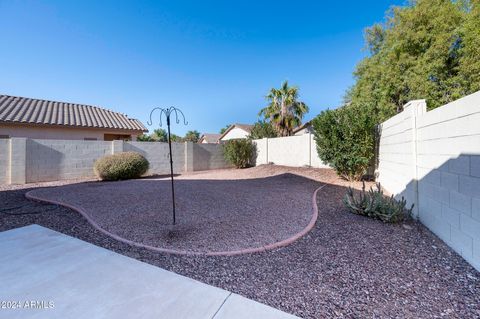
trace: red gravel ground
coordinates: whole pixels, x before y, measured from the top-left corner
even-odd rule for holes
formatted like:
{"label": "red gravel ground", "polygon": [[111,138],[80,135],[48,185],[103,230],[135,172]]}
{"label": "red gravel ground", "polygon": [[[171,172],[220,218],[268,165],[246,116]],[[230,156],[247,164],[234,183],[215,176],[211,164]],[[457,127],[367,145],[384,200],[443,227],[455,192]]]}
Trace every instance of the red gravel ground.
{"label": "red gravel ground", "polygon": [[224,170],[183,176],[175,182],[176,204],[176,225],[172,227],[172,208],[170,179],[145,179],[116,182],[90,182],[32,190],[28,195],[38,199],[63,203],[80,210],[91,218],[93,224],[110,233],[132,242],[176,252],[228,254],[232,252],[265,247],[289,239],[304,230],[312,219],[312,195],[321,183],[301,176],[290,174],[253,178],[250,171],[240,171]]}
{"label": "red gravel ground", "polygon": [[[273,174],[290,173],[304,175],[319,181],[329,181],[329,185],[322,189],[317,196],[319,215],[316,225],[308,234],[292,244],[280,249],[259,253],[234,256],[184,256],[155,252],[118,242],[94,229],[81,215],[69,209],[53,205],[47,205],[26,200],[24,196],[28,189],[21,187],[0,187],[0,231],[36,223],[131,257],[240,294],[304,318],[480,318],[480,274],[427,229],[414,221],[398,225],[387,225],[377,221],[348,213],[341,202],[347,183],[336,179],[330,171],[300,168],[296,169],[268,166],[240,171],[243,176],[264,177]],[[196,173],[196,179],[202,178],[206,173]],[[41,185],[28,185],[33,188]],[[240,172],[231,172],[234,176]]]}

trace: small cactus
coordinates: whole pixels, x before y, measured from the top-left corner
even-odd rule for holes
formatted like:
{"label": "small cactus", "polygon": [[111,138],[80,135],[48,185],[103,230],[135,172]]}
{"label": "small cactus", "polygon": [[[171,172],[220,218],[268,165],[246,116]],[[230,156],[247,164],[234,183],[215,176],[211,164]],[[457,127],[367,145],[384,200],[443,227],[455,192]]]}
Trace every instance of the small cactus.
{"label": "small cactus", "polygon": [[363,182],[362,191],[356,196],[353,188],[349,187],[343,201],[346,207],[353,213],[374,218],[387,223],[394,223],[399,222],[410,216],[413,208],[413,204],[409,209],[405,209],[407,202],[402,196],[401,200],[396,200],[393,196],[389,197],[385,196],[381,187],[380,183],[375,184],[376,188],[375,190],[372,186],[367,192],[365,189],[365,183]]}

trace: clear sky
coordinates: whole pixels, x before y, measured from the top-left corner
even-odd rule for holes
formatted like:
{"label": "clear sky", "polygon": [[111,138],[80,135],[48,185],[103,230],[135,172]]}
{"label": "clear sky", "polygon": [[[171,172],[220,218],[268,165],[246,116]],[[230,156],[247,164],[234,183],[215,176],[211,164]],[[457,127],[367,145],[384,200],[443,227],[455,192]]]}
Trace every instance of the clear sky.
{"label": "clear sky", "polygon": [[277,87],[285,80],[300,87],[300,97],[311,109],[305,119],[310,119],[324,109],[337,107],[341,102],[345,91],[353,82],[352,73],[356,64],[364,55],[363,30],[374,23],[382,21],[386,10],[392,5],[406,2],[391,0],[336,1],[206,1],[84,1],[20,1],[0,0],[0,94],[5,94],[97,105],[127,114],[146,123],[150,109],[156,106],[177,106],[183,110],[189,122],[188,127],[174,127],[172,132],[183,135],[189,129],[213,133],[229,123],[254,123],[260,108],[266,104],[265,97],[271,87]]}

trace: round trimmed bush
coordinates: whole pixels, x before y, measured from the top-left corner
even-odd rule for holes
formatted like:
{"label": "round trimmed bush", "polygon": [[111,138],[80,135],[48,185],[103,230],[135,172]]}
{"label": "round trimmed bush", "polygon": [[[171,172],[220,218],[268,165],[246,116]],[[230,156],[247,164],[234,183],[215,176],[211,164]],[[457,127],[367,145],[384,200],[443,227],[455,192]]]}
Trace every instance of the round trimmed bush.
{"label": "round trimmed bush", "polygon": [[141,176],[146,173],[149,167],[149,163],[145,157],[136,152],[124,152],[116,154],[105,156],[97,160],[94,165],[94,171],[97,177],[103,180],[108,180],[108,181],[129,179],[142,177]]}

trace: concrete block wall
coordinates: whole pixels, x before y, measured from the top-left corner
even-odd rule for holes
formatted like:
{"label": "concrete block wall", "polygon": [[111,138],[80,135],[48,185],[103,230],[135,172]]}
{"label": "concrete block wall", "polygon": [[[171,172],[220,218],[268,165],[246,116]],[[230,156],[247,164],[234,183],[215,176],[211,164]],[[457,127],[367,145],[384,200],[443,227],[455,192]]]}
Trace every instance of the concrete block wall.
{"label": "concrete block wall", "polygon": [[94,162],[99,158],[105,155],[111,154],[112,142],[103,141],[61,140],[51,140],[27,139],[26,166],[26,182],[37,182],[70,179],[94,177],[93,168]]}
{"label": "concrete block wall", "polygon": [[[416,169],[416,121],[417,115],[426,113],[426,104],[425,100],[412,101],[405,105],[403,112],[391,118],[380,125],[379,159],[378,164],[377,179],[382,185],[386,189],[397,196],[406,198],[409,203],[416,203],[417,186]],[[414,214],[418,216],[418,205],[415,205]]]}
{"label": "concrete block wall", "polygon": [[[167,143],[151,142],[124,142],[123,151],[133,151],[142,154],[150,162],[150,168],[147,174],[157,174],[161,175],[170,173],[169,151]],[[174,169],[174,173],[182,173],[185,169],[185,143],[172,143],[172,155],[174,163],[173,167]]]}
{"label": "concrete block wall", "polygon": [[188,152],[188,154],[193,154],[193,158],[191,159],[192,165],[192,169],[195,171],[215,169],[220,169],[234,167],[225,162],[224,158],[222,145],[214,144],[191,144],[193,152]]}
{"label": "concrete block wall", "polygon": [[26,171],[27,159],[27,150],[28,140],[25,138],[11,138],[10,141],[9,156],[10,154],[9,165],[9,182],[13,184],[21,184],[26,183],[27,179]]}
{"label": "concrete block wall", "polygon": [[7,183],[9,179],[10,153],[10,140],[8,139],[0,139],[0,184],[5,184]]}
{"label": "concrete block wall", "polygon": [[[168,143],[148,142],[99,141],[65,140],[50,140],[19,138],[10,139],[0,139],[0,184],[17,184],[94,177],[93,167],[96,160],[101,157],[106,155],[129,151],[138,152],[145,156],[150,163],[150,171],[146,174],[170,174]],[[189,171],[215,169],[232,167],[224,161],[221,145],[214,144],[172,143],[172,149],[174,164],[174,173]]]}
{"label": "concrete block wall", "polygon": [[405,107],[404,111],[382,124],[379,153],[378,179],[385,189],[398,196],[405,195],[410,203],[416,203],[418,219],[475,267],[480,271],[480,92],[478,92],[428,112],[422,103],[411,103]]}
{"label": "concrete block wall", "polygon": [[303,135],[253,140],[257,147],[257,154],[256,165],[272,163],[279,165],[291,166],[295,167],[310,166],[320,168],[329,167],[323,163],[318,156],[314,139],[312,134],[305,134]]}

